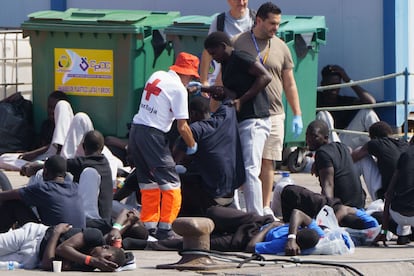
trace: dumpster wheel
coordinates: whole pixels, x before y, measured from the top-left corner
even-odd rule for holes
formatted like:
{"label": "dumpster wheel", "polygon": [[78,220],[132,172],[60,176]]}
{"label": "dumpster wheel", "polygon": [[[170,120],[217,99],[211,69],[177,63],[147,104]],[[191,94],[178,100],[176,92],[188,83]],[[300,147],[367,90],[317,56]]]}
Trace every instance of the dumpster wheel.
{"label": "dumpster wheel", "polygon": [[307,148],[301,147],[297,147],[295,150],[288,155],[287,162],[288,169],[293,173],[301,172],[306,166],[307,162],[306,155],[308,152]]}

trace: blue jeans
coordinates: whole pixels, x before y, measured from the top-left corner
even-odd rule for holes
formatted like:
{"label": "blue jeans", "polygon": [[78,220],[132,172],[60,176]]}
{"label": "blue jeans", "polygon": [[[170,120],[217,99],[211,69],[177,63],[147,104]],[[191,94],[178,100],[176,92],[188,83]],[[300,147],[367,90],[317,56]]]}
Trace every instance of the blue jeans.
{"label": "blue jeans", "polygon": [[238,124],[242,150],[245,167],[246,177],[246,181],[242,188],[244,193],[246,208],[247,212],[253,212],[263,216],[262,182],[259,178],[261,168],[261,164],[264,146],[266,140],[270,133],[271,123],[269,117],[264,118],[257,118],[244,120]]}

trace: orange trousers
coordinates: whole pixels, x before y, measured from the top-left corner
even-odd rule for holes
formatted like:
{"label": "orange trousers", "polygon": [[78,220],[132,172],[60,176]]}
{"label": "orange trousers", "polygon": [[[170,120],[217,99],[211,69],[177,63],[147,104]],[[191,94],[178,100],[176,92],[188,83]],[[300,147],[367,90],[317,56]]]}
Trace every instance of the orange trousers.
{"label": "orange trousers", "polygon": [[169,225],[177,218],[181,205],[182,198],[181,195],[181,189],[162,190],[158,189],[147,189],[149,190],[141,189],[141,202],[142,206],[141,211],[141,221],[144,223],[154,223],[154,228],[158,222]]}

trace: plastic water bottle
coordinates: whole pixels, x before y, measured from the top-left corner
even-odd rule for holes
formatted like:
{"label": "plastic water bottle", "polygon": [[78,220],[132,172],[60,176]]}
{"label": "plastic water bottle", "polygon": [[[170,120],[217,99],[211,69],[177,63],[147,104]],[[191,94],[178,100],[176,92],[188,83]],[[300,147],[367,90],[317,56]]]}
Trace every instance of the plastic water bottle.
{"label": "plastic water bottle", "polygon": [[13,261],[0,261],[0,270],[13,270],[17,269],[22,268],[22,265],[17,262]]}
{"label": "plastic water bottle", "polygon": [[290,173],[288,172],[282,172],[282,177],[276,182],[279,183],[284,183],[291,184],[295,184],[295,183],[291,177],[290,179]]}
{"label": "plastic water bottle", "polygon": [[283,185],[283,187],[287,185],[290,185],[295,184],[293,180],[293,179],[290,178],[290,174],[291,173],[283,171],[285,172],[282,172],[282,176],[279,180],[274,182],[273,190],[274,190],[276,185]]}
{"label": "plastic water bottle", "polygon": [[293,179],[290,178],[290,173],[288,172],[282,172],[282,177],[278,180],[274,182],[273,189],[273,198],[271,204],[271,209],[273,210],[274,214],[277,218],[282,216],[281,203],[281,194],[283,190],[284,187],[288,185],[293,185],[295,184],[293,180]]}

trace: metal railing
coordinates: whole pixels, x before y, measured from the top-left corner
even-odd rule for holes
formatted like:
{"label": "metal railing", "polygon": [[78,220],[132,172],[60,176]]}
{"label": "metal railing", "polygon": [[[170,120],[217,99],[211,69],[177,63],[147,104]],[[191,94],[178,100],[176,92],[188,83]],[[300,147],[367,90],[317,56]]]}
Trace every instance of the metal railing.
{"label": "metal railing", "polygon": [[[19,78],[19,71],[22,67],[22,62],[31,63],[31,56],[20,56],[19,49],[19,43],[22,39],[22,30],[0,30],[0,41],[2,49],[1,53],[0,62],[1,76],[0,83],[0,87],[2,90],[2,98],[6,97],[10,94],[21,91],[18,89],[23,85],[32,85],[32,82],[27,82],[21,81],[21,78]],[[13,54],[10,57],[10,51]],[[13,89],[10,92],[10,86]],[[10,46],[14,48],[10,50]]]}
{"label": "metal railing", "polygon": [[[377,81],[382,81],[388,79],[404,76],[405,80],[404,87],[404,100],[397,101],[393,101],[381,102],[373,104],[365,104],[344,106],[324,107],[320,107],[316,108],[316,111],[331,111],[352,110],[367,109],[381,107],[387,107],[400,105],[404,105],[404,138],[408,140],[408,112],[409,106],[414,104],[414,101],[409,99],[409,76],[414,74],[414,73],[409,73],[407,68],[402,72],[389,74],[382,76],[365,79],[363,80],[353,81],[349,83],[344,83],[317,87],[317,91],[321,91],[339,88],[348,87],[354,86]],[[368,135],[368,133],[366,132],[357,131],[341,129],[334,129],[336,128],[330,130],[339,133],[346,133],[353,134]]]}

